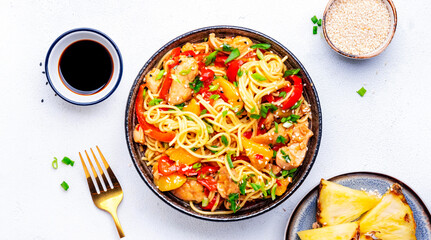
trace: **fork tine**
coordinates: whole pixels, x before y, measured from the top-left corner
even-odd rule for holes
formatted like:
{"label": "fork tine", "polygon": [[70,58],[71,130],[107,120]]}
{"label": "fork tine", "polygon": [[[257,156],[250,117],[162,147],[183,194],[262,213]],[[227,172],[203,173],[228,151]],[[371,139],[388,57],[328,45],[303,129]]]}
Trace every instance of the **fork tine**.
{"label": "fork tine", "polygon": [[96,180],[100,192],[103,192],[104,190],[98,176],[97,172],[96,172],[91,160],[86,150],[85,149],[85,153],[87,157],[89,163],[93,173],[94,177]]}
{"label": "fork tine", "polygon": [[101,157],[104,164],[106,170],[110,177],[111,181],[115,188],[116,187],[121,187],[115,175],[111,169],[104,156],[98,146],[96,144],[96,147]]}
{"label": "fork tine", "polygon": [[85,163],[82,156],[80,152],[79,153],[79,154],[84,171],[87,179],[87,181],[90,191],[92,194],[95,193],[97,194],[97,191],[94,185],[92,180]]}
{"label": "fork tine", "polygon": [[91,147],[90,149],[92,154],[94,158],[100,174],[101,175],[106,187],[106,189],[111,188],[110,184],[107,179],[104,172],[103,171],[99,163],[99,161],[96,156],[93,150],[92,149]]}

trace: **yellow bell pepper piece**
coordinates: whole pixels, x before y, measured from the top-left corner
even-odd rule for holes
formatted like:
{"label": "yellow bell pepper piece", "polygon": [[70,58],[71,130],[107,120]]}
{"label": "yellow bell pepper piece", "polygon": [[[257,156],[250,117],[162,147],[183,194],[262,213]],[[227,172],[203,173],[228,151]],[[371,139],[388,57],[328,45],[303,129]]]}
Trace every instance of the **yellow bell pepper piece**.
{"label": "yellow bell pepper piece", "polygon": [[230,82],[227,80],[223,78],[219,77],[212,82],[213,85],[219,85],[219,88],[228,99],[228,100],[235,112],[238,112],[243,108],[244,104],[241,98],[240,97],[238,89]]}
{"label": "yellow bell pepper piece", "polygon": [[178,188],[182,186],[187,180],[186,176],[181,174],[175,173],[174,173],[167,176],[160,176],[157,180],[155,177],[154,182],[161,192],[162,191],[170,191]]}
{"label": "yellow bell pepper piece", "polygon": [[286,191],[287,187],[290,183],[291,182],[289,178],[285,179],[284,178],[282,179],[278,179],[278,181],[281,185],[282,186],[278,185],[277,186],[275,192],[275,193],[277,196],[281,196]]}
{"label": "yellow bell pepper piece", "polygon": [[171,148],[165,151],[166,155],[167,154],[171,160],[176,161],[177,161],[184,164],[190,165],[200,161],[200,158],[196,157],[191,154],[186,150],[180,147],[180,148],[173,149],[175,148]]}
{"label": "yellow bell pepper piece", "polygon": [[[265,167],[266,165],[271,159],[273,155],[273,152],[269,146],[269,145],[260,144],[248,139],[244,137],[242,137],[242,144],[246,152],[246,154],[249,158],[251,162],[251,163],[255,168],[259,170]],[[258,154],[262,156],[262,157],[259,156],[257,157]]]}
{"label": "yellow bell pepper piece", "polygon": [[188,105],[183,108],[183,111],[188,111],[194,113],[198,116],[199,116],[201,111],[200,110],[200,106],[198,102],[193,98],[189,103]]}

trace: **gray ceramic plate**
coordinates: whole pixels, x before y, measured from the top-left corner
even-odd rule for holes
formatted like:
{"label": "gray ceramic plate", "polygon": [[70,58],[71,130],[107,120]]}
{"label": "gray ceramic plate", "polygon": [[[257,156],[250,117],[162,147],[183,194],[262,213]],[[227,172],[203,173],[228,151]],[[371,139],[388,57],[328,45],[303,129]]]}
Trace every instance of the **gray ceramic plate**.
{"label": "gray ceramic plate", "polygon": [[[416,238],[419,240],[427,240],[431,239],[431,215],[424,203],[412,189],[402,182],[392,177],[380,173],[364,172],[354,172],[340,175],[327,180],[355,189],[377,190],[383,195],[393,183],[397,183],[401,185],[404,194],[410,207],[412,208],[417,227],[416,230]],[[285,237],[286,240],[300,240],[296,233],[303,230],[311,229],[314,222],[316,222],[316,209],[318,190],[318,186],[317,186],[304,197],[293,212],[289,220],[286,228]]]}
{"label": "gray ceramic plate", "polygon": [[[320,105],[317,93],[313,83],[305,68],[293,54],[279,42],[264,34],[247,28],[232,26],[212,26],[191,31],[180,36],[170,41],[160,49],[148,60],[139,73],[131,89],[126,109],[125,127],[126,137],[130,154],[133,162],[139,174],[151,190],[166,203],[178,210],[191,216],[207,220],[220,221],[235,221],[253,217],[268,211],[279,205],[296,191],[309,173],[318,153],[322,131],[322,122]],[[303,78],[304,88],[303,94],[308,103],[311,105],[312,118],[310,123],[310,127],[314,134],[308,144],[308,151],[302,164],[293,178],[293,182],[288,187],[286,192],[274,201],[270,200],[262,200],[241,209],[236,214],[230,215],[202,215],[192,210],[188,203],[177,198],[169,192],[160,192],[153,182],[153,176],[150,168],[140,161],[143,154],[140,145],[133,142],[133,130],[137,121],[134,108],[135,101],[139,86],[142,82],[143,77],[154,67],[165,53],[171,49],[182,45],[188,42],[199,42],[208,37],[210,33],[214,33],[220,37],[241,35],[249,38],[256,43],[261,43],[263,42],[271,44],[271,50],[281,56],[289,56],[285,63],[290,68],[301,68],[299,75]]]}

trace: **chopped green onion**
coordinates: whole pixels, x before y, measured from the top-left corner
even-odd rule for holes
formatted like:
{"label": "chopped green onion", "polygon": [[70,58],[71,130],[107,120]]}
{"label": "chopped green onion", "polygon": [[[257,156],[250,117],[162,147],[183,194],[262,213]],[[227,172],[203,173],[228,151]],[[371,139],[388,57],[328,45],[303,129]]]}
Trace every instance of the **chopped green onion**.
{"label": "chopped green onion", "polygon": [[224,75],[223,78],[227,80],[228,80],[228,79],[227,75]]}
{"label": "chopped green onion", "polygon": [[207,66],[214,62],[217,54],[218,54],[218,50],[217,50],[213,52],[206,57],[205,58],[205,65]]}
{"label": "chopped green onion", "polygon": [[190,121],[194,121],[193,118],[190,117],[186,115],[185,114],[185,118]]}
{"label": "chopped green onion", "polygon": [[271,46],[270,44],[266,43],[258,43],[260,44],[255,44],[250,47],[250,48],[254,49],[258,49],[258,48],[266,50],[270,48]]}
{"label": "chopped green onion", "polygon": [[283,170],[282,173],[282,177],[284,178],[289,177],[293,177],[294,174],[297,170],[297,168],[293,168],[295,169],[287,170]]}
{"label": "chopped green onion", "polygon": [[287,95],[288,94],[284,91],[283,91],[279,93],[279,96],[283,98],[285,98]]}
{"label": "chopped green onion", "polygon": [[278,123],[276,122],[274,122],[275,126],[275,133],[278,133]]}
{"label": "chopped green onion", "polygon": [[273,158],[276,158],[277,151],[273,150]]}
{"label": "chopped green onion", "polygon": [[238,48],[233,49],[232,51],[226,60],[225,63],[226,64],[238,57],[240,56],[240,52]]}
{"label": "chopped green onion", "polygon": [[271,168],[271,172],[270,170],[269,175],[273,178],[277,178],[275,174],[273,172]]}
{"label": "chopped green onion", "polygon": [[143,93],[143,97],[142,95],[143,99],[145,99],[147,90],[147,88],[144,88]]}
{"label": "chopped green onion", "polygon": [[266,184],[262,183],[261,188],[262,194],[263,192],[264,197],[267,197],[267,191],[265,189],[265,185]]}
{"label": "chopped green onion", "polygon": [[271,190],[271,199],[274,200],[275,200],[276,196],[275,192],[276,192],[277,183],[276,185],[275,183]]}
{"label": "chopped green onion", "polygon": [[194,90],[194,93],[198,93],[200,90],[204,85],[202,81],[201,81],[199,77],[196,77],[193,82],[191,82],[189,83],[189,87]]}
{"label": "chopped green onion", "polygon": [[233,47],[228,44],[224,43],[223,43],[222,47],[223,51],[228,51],[229,52],[233,51]]}
{"label": "chopped green onion", "polygon": [[239,194],[237,193],[230,193],[228,197],[228,201],[230,204],[231,205],[230,208],[234,213],[238,210],[236,203],[236,199],[237,201],[239,197]]}
{"label": "chopped green onion", "polygon": [[225,135],[222,135],[221,138],[222,143],[226,146],[228,146],[228,141]]}
{"label": "chopped green onion", "polygon": [[206,127],[209,134],[212,134],[214,131],[213,127],[211,125],[207,124],[206,123]]}
{"label": "chopped green onion", "polygon": [[180,73],[179,74],[183,76],[184,76],[188,75],[191,71],[191,66],[189,69],[180,71]]}
{"label": "chopped green onion", "polygon": [[239,85],[238,81],[236,81],[234,82],[233,83],[236,88],[238,88],[238,83]]}
{"label": "chopped green onion", "polygon": [[238,116],[240,116],[244,111],[244,109],[241,109],[240,111],[235,114]]}
{"label": "chopped green onion", "polygon": [[317,34],[318,27],[317,26],[313,26],[313,34]]}
{"label": "chopped green onion", "polygon": [[258,81],[263,81],[267,80],[265,77],[258,73],[254,73],[250,76],[252,76],[252,78]]}
{"label": "chopped green onion", "polygon": [[220,96],[221,95],[215,94],[214,94],[210,96],[210,99],[217,100]]}
{"label": "chopped green onion", "polygon": [[215,84],[217,85],[210,85],[209,87],[209,91],[215,91],[219,88],[219,84]]}
{"label": "chopped green onion", "polygon": [[261,116],[264,118],[266,118],[269,111],[273,112],[277,110],[277,108],[274,104],[268,103],[264,103],[266,104],[261,105]]}
{"label": "chopped green onion", "polygon": [[261,60],[264,58],[263,54],[258,48],[256,52],[258,58]]}
{"label": "chopped green onion", "polygon": [[62,188],[66,191],[69,189],[69,185],[64,181],[60,184]]}
{"label": "chopped green onion", "polygon": [[246,194],[245,190],[247,183],[247,178],[248,177],[244,176],[241,183],[239,185],[239,189],[241,194],[244,195]]}
{"label": "chopped green onion", "polygon": [[237,76],[241,77],[243,75],[243,71],[240,69],[238,69]]}
{"label": "chopped green onion", "polygon": [[160,104],[161,101],[162,103],[163,99],[155,98],[151,100],[148,104],[148,105],[153,106]]}
{"label": "chopped green onion", "polygon": [[199,161],[197,164],[196,162],[193,166],[192,165],[193,169],[198,169],[202,167],[202,165]]}
{"label": "chopped green onion", "polygon": [[[181,110],[184,108],[185,104],[186,103],[183,103],[175,105],[177,107]],[[174,110],[173,108],[172,110]]]}
{"label": "chopped green onion", "polygon": [[254,119],[259,119],[260,117],[260,115],[256,114],[251,114],[250,117]]}
{"label": "chopped green onion", "polygon": [[56,157],[54,157],[54,159],[52,163],[52,167],[55,169],[59,168],[58,167],[58,161]]}
{"label": "chopped green onion", "polygon": [[284,122],[282,126],[287,129],[288,128],[289,128],[294,124],[292,122],[288,121],[286,122]]}
{"label": "chopped green onion", "polygon": [[296,109],[301,105],[302,101],[303,100],[300,100],[296,103],[294,103],[296,104],[291,107],[292,110]]}
{"label": "chopped green onion", "polygon": [[252,188],[256,191],[258,191],[260,189],[260,185],[259,185],[255,183],[251,183]]}
{"label": "chopped green onion", "polygon": [[161,70],[160,70],[156,77],[156,80],[160,80],[163,76],[165,72],[165,70],[163,69]]}
{"label": "chopped green onion", "polygon": [[318,20],[316,16],[313,16],[311,19],[311,20],[315,25],[318,21]]}
{"label": "chopped green onion", "polygon": [[204,197],[202,201],[202,207],[207,207],[209,203],[209,201],[207,197]]}
{"label": "chopped green onion", "polygon": [[207,113],[208,112],[207,109],[203,109],[200,113],[200,115],[203,115]]}
{"label": "chopped green onion", "polygon": [[204,38],[203,41],[206,42],[208,41],[208,38]]}
{"label": "chopped green onion", "polygon": [[197,148],[192,148],[192,151],[195,152],[199,149]]}
{"label": "chopped green onion", "polygon": [[222,116],[225,117],[227,116],[228,112],[228,110],[224,110],[222,113]]}
{"label": "chopped green onion", "polygon": [[287,141],[288,140],[284,137],[280,135],[279,135],[276,140],[276,143],[280,143],[285,144]]}
{"label": "chopped green onion", "polygon": [[254,113],[256,110],[256,108],[254,106],[250,111],[250,113]]}
{"label": "chopped green onion", "polygon": [[362,97],[364,96],[367,90],[363,87],[356,92]]}
{"label": "chopped green onion", "polygon": [[283,77],[287,77],[291,75],[297,75],[300,71],[300,69],[292,69],[285,71],[285,72],[283,76]]}
{"label": "chopped green onion", "polygon": [[320,26],[322,25],[322,19],[320,19],[317,21],[317,25]]}
{"label": "chopped green onion", "polygon": [[73,161],[69,158],[68,157],[64,157],[62,160],[62,164],[63,163],[67,165],[74,166],[74,161]]}
{"label": "chopped green onion", "polygon": [[232,153],[229,153],[226,155],[227,157],[228,164],[231,169],[235,167],[234,166],[231,158]]}

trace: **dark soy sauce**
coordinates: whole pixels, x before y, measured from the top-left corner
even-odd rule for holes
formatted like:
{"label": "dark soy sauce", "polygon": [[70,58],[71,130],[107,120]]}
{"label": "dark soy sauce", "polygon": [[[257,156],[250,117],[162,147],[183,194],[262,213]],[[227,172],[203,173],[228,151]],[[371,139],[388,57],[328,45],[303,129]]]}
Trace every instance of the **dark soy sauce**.
{"label": "dark soy sauce", "polygon": [[111,77],[113,68],[112,58],[109,52],[104,46],[97,42],[89,40],[82,40],[73,43],[66,48],[60,57],[59,68],[60,74],[65,84],[71,90],[80,94],[92,94],[97,92],[103,88],[109,81]]}

